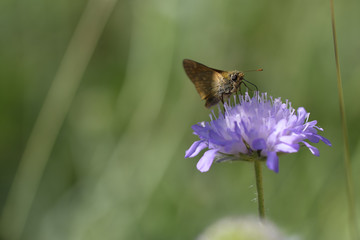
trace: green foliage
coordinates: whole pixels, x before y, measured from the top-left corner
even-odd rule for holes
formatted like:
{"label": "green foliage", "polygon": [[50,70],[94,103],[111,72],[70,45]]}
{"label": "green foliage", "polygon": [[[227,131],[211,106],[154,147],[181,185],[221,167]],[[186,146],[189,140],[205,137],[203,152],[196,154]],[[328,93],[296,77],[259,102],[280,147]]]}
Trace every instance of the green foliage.
{"label": "green foliage", "polygon": [[[189,58],[215,68],[230,70],[247,70],[262,67],[264,72],[248,72],[246,78],[271,95],[291,100],[294,107],[304,106],[326,131],[322,134],[334,144],[331,148],[322,143],[318,145],[321,155],[318,159],[304,149],[297,154],[281,156],[279,175],[264,168],[265,215],[290,235],[297,235],[305,239],[349,239],[346,193],[343,166],[343,149],[336,84],[336,75],[331,30],[329,3],[325,1],[239,1],[231,0],[221,1],[131,0],[117,3],[99,39],[79,85],[73,89],[75,93],[54,143],[37,187],[21,239],[27,240],[40,239],[140,239],[194,239],[209,225],[222,217],[257,214],[255,180],[252,165],[244,162],[213,165],[209,173],[199,173],[195,167],[197,159],[184,159],[185,151],[197,137],[192,135],[191,124],[208,119],[209,110],[205,109],[194,87],[182,69],[182,59]],[[38,116],[50,87],[58,72],[66,50],[87,3],[83,1],[19,1],[3,0],[0,4],[0,112],[0,210],[4,207],[19,164]],[[360,158],[358,90],[360,86],[359,58],[357,53],[360,48],[358,25],[360,1],[339,2],[335,5],[344,92],[354,173],[360,170]],[[356,194],[359,195],[359,174],[354,174]],[[61,98],[53,107],[54,111],[68,98]],[[83,34],[81,40],[85,45],[89,37]],[[83,63],[75,61],[75,69]],[[52,124],[40,128],[52,129]],[[104,11],[99,7],[94,13]],[[20,182],[21,186],[26,187],[26,182]],[[10,221],[5,228],[12,228]]]}

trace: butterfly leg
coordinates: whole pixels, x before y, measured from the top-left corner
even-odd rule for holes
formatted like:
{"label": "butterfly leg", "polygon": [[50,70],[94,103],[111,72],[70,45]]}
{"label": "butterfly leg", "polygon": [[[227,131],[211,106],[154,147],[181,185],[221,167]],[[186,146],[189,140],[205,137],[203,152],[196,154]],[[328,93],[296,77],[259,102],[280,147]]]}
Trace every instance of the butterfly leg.
{"label": "butterfly leg", "polygon": [[221,101],[224,105],[224,93],[222,93],[221,96]]}
{"label": "butterfly leg", "polygon": [[243,95],[242,91],[240,90],[242,90],[241,87],[241,82],[238,89],[238,95]]}
{"label": "butterfly leg", "polygon": [[223,105],[223,110],[225,114],[226,110],[224,104],[224,93],[222,93],[221,96],[221,101]]}

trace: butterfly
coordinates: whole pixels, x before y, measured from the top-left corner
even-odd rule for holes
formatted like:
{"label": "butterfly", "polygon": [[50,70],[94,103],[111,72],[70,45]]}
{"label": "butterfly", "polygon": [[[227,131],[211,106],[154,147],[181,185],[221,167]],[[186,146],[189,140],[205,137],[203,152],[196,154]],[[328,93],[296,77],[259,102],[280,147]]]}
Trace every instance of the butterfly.
{"label": "butterfly", "polygon": [[[206,100],[205,107],[209,108],[215,105],[221,101],[223,104],[228,98],[228,97],[240,90],[241,84],[246,85],[244,81],[254,85],[244,79],[244,73],[236,70],[232,71],[225,71],[212,68],[192,60],[184,59],[183,62],[183,66],[186,73],[195,86],[195,87],[201,98],[201,99]],[[259,69],[255,71],[262,71],[262,69]]]}

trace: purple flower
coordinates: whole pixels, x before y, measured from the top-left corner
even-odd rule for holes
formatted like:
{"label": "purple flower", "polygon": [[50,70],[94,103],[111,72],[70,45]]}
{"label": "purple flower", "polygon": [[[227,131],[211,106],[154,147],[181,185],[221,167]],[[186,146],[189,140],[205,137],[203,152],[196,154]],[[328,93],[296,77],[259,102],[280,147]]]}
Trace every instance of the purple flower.
{"label": "purple flower", "polygon": [[323,131],[323,129],[317,126],[317,121],[308,121],[309,115],[303,107],[298,108],[296,111],[287,100],[283,103],[280,98],[276,98],[268,97],[266,93],[255,92],[253,97],[250,97],[246,91],[245,96],[238,96],[239,104],[234,96],[235,104],[224,103],[225,112],[223,113],[219,110],[219,117],[216,118],[214,111],[210,115],[211,122],[202,122],[192,126],[195,135],[199,136],[200,140],[194,142],[190,148],[186,151],[185,158],[194,157],[200,153],[204,148],[208,149],[203,155],[197,164],[197,169],[202,172],[208,171],[214,161],[238,160],[253,161],[256,159],[261,159],[266,160],[266,164],[269,169],[278,172],[279,168],[278,153],[293,153],[298,151],[301,145],[306,146],[314,156],[319,156],[319,152],[317,148],[309,144],[306,140],[312,143],[318,143],[320,140],[331,147],[330,141],[318,134],[318,130]]}

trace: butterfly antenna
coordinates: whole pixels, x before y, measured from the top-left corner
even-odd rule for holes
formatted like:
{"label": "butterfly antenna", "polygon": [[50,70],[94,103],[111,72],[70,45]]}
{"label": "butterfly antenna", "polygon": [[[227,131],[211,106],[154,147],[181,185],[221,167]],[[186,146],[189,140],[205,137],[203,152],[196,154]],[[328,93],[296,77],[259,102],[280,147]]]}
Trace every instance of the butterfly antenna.
{"label": "butterfly antenna", "polygon": [[247,70],[242,72],[252,72],[259,71],[263,71],[263,68],[258,68],[260,69],[252,70]]}
{"label": "butterfly antenna", "polygon": [[[244,82],[243,83],[247,88],[249,87],[245,84],[247,83],[248,83],[255,87],[256,91],[258,91],[258,87],[254,84],[249,81],[248,81],[245,79],[243,79]],[[246,82],[246,83],[245,83],[245,82]]]}
{"label": "butterfly antenna", "polygon": [[243,84],[246,88],[246,91],[244,92],[248,91],[249,87],[247,86],[245,82],[243,82]]}

